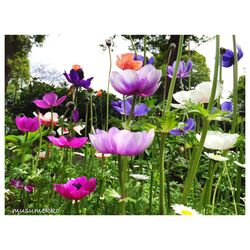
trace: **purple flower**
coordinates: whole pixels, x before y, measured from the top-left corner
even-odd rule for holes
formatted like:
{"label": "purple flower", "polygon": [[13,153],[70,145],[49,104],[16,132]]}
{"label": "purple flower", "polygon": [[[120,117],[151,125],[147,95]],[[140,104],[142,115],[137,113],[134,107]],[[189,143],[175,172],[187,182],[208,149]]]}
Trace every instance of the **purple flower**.
{"label": "purple flower", "polygon": [[87,181],[87,177],[83,176],[72,180],[69,180],[67,183],[63,184],[54,184],[54,190],[59,193],[62,197],[67,198],[65,199],[79,200],[83,198],[91,193],[95,191],[96,187],[96,178],[91,178],[88,180]]}
{"label": "purple flower", "polygon": [[179,127],[169,131],[170,134],[177,136],[181,136],[185,134],[190,130],[194,130],[195,126],[195,121],[191,118],[190,118],[185,122],[185,124],[183,123],[179,123]]}
{"label": "purple flower", "polygon": [[10,181],[10,185],[11,185],[18,189],[23,189],[23,183],[21,179],[11,179]]}
{"label": "purple flower", "polygon": [[69,138],[70,137],[61,136],[58,138],[57,138],[53,136],[48,136],[49,141],[53,143],[55,145],[59,147],[65,147],[76,148],[80,148],[84,146],[87,143],[88,139],[87,137],[78,137],[80,138],[75,137]]}
{"label": "purple flower", "polygon": [[148,133],[144,131],[142,132],[132,132],[128,130],[120,130],[117,128],[111,127],[108,132],[101,130],[97,129],[95,134],[90,134],[89,137],[92,144],[98,152],[105,154],[109,154],[107,153],[129,156],[134,156],[138,155],[142,153],[150,146],[153,141],[154,137],[154,131],[152,128]]}
{"label": "purple flower", "polygon": [[21,117],[16,117],[15,120],[17,126],[19,130],[23,131],[24,132],[33,132],[39,129],[40,125],[39,123],[39,119],[36,117],[32,118],[28,118],[25,116]]}
{"label": "purple flower", "polygon": [[[132,98],[127,99],[129,100],[125,100],[125,108],[124,105],[124,101],[122,100],[116,101],[118,102],[113,101],[111,102],[112,106],[115,110],[121,114],[124,114],[126,109],[126,114],[127,116],[130,115],[131,109],[131,104]],[[146,115],[149,111],[149,109],[146,104],[142,103],[138,104],[136,104],[135,107],[134,112],[134,116],[141,116]]]}
{"label": "purple flower", "polygon": [[[234,63],[234,52],[228,49],[227,48],[224,54],[223,53],[222,61],[222,65],[223,67],[227,67],[227,68],[232,66]],[[240,46],[237,45],[237,49],[238,53],[237,52],[238,62],[243,56],[243,51],[242,51]]]}
{"label": "purple flower", "polygon": [[[144,56],[140,55],[135,56],[137,55],[135,54],[134,53],[134,58],[132,58],[136,61],[140,61],[143,62],[143,67],[144,65]],[[147,64],[153,64],[154,62],[154,57],[153,56],[151,57],[147,60]]]}
{"label": "purple flower", "polygon": [[88,89],[90,85],[92,80],[94,77],[89,78],[86,80],[84,80],[84,73],[82,69],[79,65],[73,65],[73,67],[70,71],[70,74],[68,74],[67,75],[66,70],[63,74],[69,82],[78,87],[85,87],[83,88]]}
{"label": "purple flower", "polygon": [[67,97],[66,95],[58,99],[58,96],[53,92],[49,92],[51,93],[46,93],[43,97],[41,101],[41,99],[37,99],[33,101],[36,105],[38,107],[44,109],[49,109],[53,107],[59,106]]}
{"label": "purple flower", "polygon": [[222,103],[221,106],[221,110],[224,111],[232,112],[233,110],[233,105],[231,101],[226,101]]}
{"label": "purple flower", "polygon": [[75,123],[77,123],[79,120],[79,109],[74,109],[76,110],[73,110],[72,118]]}
{"label": "purple flower", "polygon": [[150,96],[154,94],[158,88],[159,88],[160,84],[159,82],[162,74],[161,70],[156,70],[154,66],[150,64],[148,64],[137,71],[135,70],[128,69],[121,72],[120,73],[115,71],[112,72],[110,79],[111,84],[115,90],[122,94],[127,95],[134,95],[134,94],[145,97],[146,96]]}
{"label": "purple flower", "polygon": [[18,189],[22,189],[25,190],[25,191],[30,193],[33,192],[34,188],[32,185],[23,185],[23,181],[20,179],[11,179],[10,182],[11,185]]}
{"label": "purple flower", "polygon": [[[189,76],[189,73],[191,69],[193,64],[191,60],[188,61],[186,65],[185,64],[185,63],[182,59],[179,64],[177,74],[177,78],[185,78]],[[167,70],[168,74],[168,75],[171,79],[173,76],[176,63],[175,61],[172,66],[168,66]]]}

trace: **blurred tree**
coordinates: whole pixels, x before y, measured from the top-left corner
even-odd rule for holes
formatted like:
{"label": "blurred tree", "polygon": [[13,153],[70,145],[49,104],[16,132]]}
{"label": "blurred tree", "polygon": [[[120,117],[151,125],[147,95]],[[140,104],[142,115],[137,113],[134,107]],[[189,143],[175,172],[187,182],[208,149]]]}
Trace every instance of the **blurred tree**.
{"label": "blurred tree", "polygon": [[28,56],[33,46],[41,46],[45,39],[45,35],[5,35],[5,93],[9,83],[13,83],[15,87],[15,91],[17,91],[18,87],[29,80],[30,75],[29,70],[29,61]]}

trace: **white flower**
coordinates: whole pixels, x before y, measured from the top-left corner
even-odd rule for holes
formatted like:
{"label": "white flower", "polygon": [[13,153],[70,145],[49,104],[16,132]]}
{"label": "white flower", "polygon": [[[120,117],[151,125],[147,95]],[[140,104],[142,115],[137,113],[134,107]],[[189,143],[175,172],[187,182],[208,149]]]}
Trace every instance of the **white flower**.
{"label": "white flower", "polygon": [[[189,100],[197,104],[200,103],[208,103],[209,101],[212,89],[212,83],[210,82],[202,82],[196,86],[194,90],[186,91],[180,91],[173,94],[173,98],[180,104],[172,104],[173,107],[178,108],[184,108],[185,104],[185,102],[189,101]],[[215,101],[221,94],[222,90],[222,86],[218,83],[217,85],[215,97]]]}
{"label": "white flower", "polygon": [[149,177],[145,175],[137,174],[130,174],[130,176],[137,180],[145,181],[149,179]]}
{"label": "white flower", "polygon": [[240,167],[245,168],[246,164],[243,164],[237,161],[234,161],[235,164]]}
{"label": "white flower", "polygon": [[111,154],[103,154],[98,152],[94,154],[96,155],[95,156],[98,158],[103,158],[101,157],[107,158],[111,156]]}
{"label": "white flower", "polygon": [[[234,134],[224,133],[217,131],[208,131],[205,140],[204,147],[208,149],[219,150],[225,150],[231,148],[233,148],[236,142],[239,135],[238,134]],[[200,141],[201,135],[202,134],[196,134],[196,138]]]}
{"label": "white flower", "polygon": [[209,153],[205,152],[204,154],[210,158],[211,159],[212,159],[216,161],[226,161],[230,159],[226,157],[224,157],[222,156],[217,154],[211,153]]}
{"label": "white flower", "polygon": [[[84,126],[86,125],[78,125],[74,127],[73,126],[73,130],[79,134],[79,135],[83,135],[79,132],[86,127]],[[62,131],[62,127],[59,127],[57,130],[57,132],[60,136],[64,134],[68,134],[69,132],[70,131],[66,128],[63,129],[63,131]]]}
{"label": "white flower", "polygon": [[192,215],[199,215],[199,213],[195,210],[190,207],[185,206],[181,204],[175,204],[171,206],[173,210],[174,210],[176,214],[183,215],[191,216]]}

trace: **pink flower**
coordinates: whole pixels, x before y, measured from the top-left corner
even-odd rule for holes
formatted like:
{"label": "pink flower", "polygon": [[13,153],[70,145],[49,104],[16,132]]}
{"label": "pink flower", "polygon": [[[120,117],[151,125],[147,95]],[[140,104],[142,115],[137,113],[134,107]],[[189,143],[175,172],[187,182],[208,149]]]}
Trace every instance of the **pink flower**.
{"label": "pink flower", "polygon": [[62,197],[69,199],[75,200],[79,200],[83,198],[91,193],[95,191],[96,187],[96,178],[91,178],[88,180],[87,181],[87,177],[83,176],[72,180],[69,180],[67,183],[63,184],[54,184],[54,190],[59,193]]}
{"label": "pink flower", "polygon": [[41,101],[41,99],[37,99],[33,101],[36,105],[38,107],[44,109],[50,109],[51,107],[55,107],[60,105],[67,97],[66,95],[58,99],[58,96],[53,92],[49,92],[51,93],[46,93],[43,97]]}
{"label": "pink flower", "polygon": [[80,138],[75,137],[69,138],[70,137],[61,136],[58,138],[57,138],[53,136],[48,136],[49,141],[53,143],[55,145],[59,147],[65,147],[76,148],[80,148],[84,146],[87,143],[88,139],[87,137],[78,137]]}
{"label": "pink flower", "polygon": [[16,117],[15,121],[18,128],[20,130],[24,132],[33,132],[39,129],[40,126],[39,121],[37,117],[32,118],[28,118],[25,116],[21,117]]}

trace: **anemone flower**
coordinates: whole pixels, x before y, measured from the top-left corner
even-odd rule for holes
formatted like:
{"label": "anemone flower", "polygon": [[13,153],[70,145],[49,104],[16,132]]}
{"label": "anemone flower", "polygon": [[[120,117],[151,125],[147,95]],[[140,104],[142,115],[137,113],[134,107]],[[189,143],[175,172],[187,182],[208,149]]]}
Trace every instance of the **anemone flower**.
{"label": "anemone flower", "polygon": [[38,107],[44,109],[49,109],[53,107],[56,107],[63,103],[67,97],[66,95],[58,99],[58,96],[53,92],[49,92],[51,93],[47,93],[42,97],[42,101],[41,99],[37,99],[33,101],[36,105]]}
{"label": "anemone flower", "polygon": [[184,123],[179,123],[178,128],[176,128],[172,130],[169,131],[170,134],[177,136],[181,136],[187,133],[188,131],[193,130],[194,130],[195,126],[195,121],[191,118],[190,118]]}
{"label": "anemone flower", "polygon": [[[234,147],[238,137],[239,137],[239,134],[234,134],[224,133],[217,131],[208,131],[205,140],[204,147],[208,149],[219,150],[224,150],[229,149]],[[201,135],[200,134],[196,134],[196,137],[199,142],[201,137]]]}
{"label": "anemone flower", "polygon": [[139,174],[130,174],[130,176],[136,180],[141,181],[145,181],[149,179],[149,177],[145,175]]}
{"label": "anemone flower", "polygon": [[226,161],[230,159],[228,158],[217,154],[211,153],[209,153],[205,152],[204,154],[211,159],[215,160],[216,161]]}
{"label": "anemone flower", "polygon": [[33,132],[39,129],[40,125],[39,120],[37,117],[32,118],[28,118],[25,116],[21,116],[23,117],[17,117],[15,118],[15,122],[19,130],[21,130],[23,132]]}
{"label": "anemone flower", "polygon": [[66,183],[64,184],[54,184],[54,191],[55,191],[61,195],[63,197],[67,199],[75,200],[79,200],[85,197],[91,193],[95,191],[96,187],[96,178],[91,178],[88,180],[87,181],[87,177],[83,176],[75,179],[70,180]]}
{"label": "anemone flower", "polygon": [[224,111],[232,112],[233,110],[233,105],[231,101],[226,101],[222,103],[221,106],[221,110]]}
{"label": "anemone flower", "polygon": [[31,185],[25,185],[23,189],[27,192],[31,193],[32,191],[33,193],[34,187]]}
{"label": "anemone flower", "polygon": [[[223,67],[227,67],[227,68],[232,66],[234,63],[234,52],[228,49],[227,48],[224,54],[223,53],[222,61],[222,65]],[[238,50],[237,54],[238,62],[243,56],[243,51],[242,51],[240,46],[237,45],[237,52]]]}
{"label": "anemone flower", "polygon": [[[144,57],[145,56],[139,55],[136,56],[136,54],[134,54],[134,58],[132,58],[136,61],[141,61],[143,63],[142,66],[144,66]],[[148,59],[147,57],[147,59],[146,62],[147,60],[146,64],[153,64],[154,62],[154,57],[152,56]]]}
{"label": "anemone flower", "polygon": [[142,68],[142,64],[144,64],[140,61],[138,61],[134,59],[134,53],[125,53],[127,54],[122,54],[120,58],[117,54],[117,59],[116,63],[117,67],[118,67],[123,70],[128,70],[126,69],[134,70],[138,70]]}
{"label": "anemone flower", "polygon": [[[173,107],[178,108],[184,108],[185,106],[185,102],[189,101],[189,100],[197,104],[198,103],[208,103],[211,95],[212,87],[212,83],[210,82],[202,82],[196,86],[194,90],[186,91],[180,91],[173,94],[173,98],[179,103],[177,104],[172,104]],[[216,90],[215,99],[216,100],[221,94],[222,90],[222,86],[218,83]]]}
{"label": "anemone flower", "polygon": [[105,154],[115,154],[129,156],[134,156],[138,155],[142,153],[150,146],[153,141],[154,137],[154,131],[152,128],[148,133],[144,131],[142,132],[132,132],[128,130],[120,130],[117,128],[111,127],[108,132],[101,130],[96,129],[96,133],[88,135],[92,144],[98,152]]}
{"label": "anemone flower", "polygon": [[41,124],[45,126],[50,126],[53,122],[53,126],[56,126],[58,124],[59,118],[58,114],[54,112],[53,111],[53,115],[52,116],[52,112],[48,112],[43,115],[43,114],[39,112],[37,116],[37,113],[35,112],[32,113],[36,116],[41,120]]}
{"label": "anemone flower", "polygon": [[[127,116],[130,115],[132,103],[132,98],[127,99],[129,100],[125,100],[125,106],[123,100],[116,101],[118,102],[113,101],[111,102],[112,106],[115,110],[121,114],[125,114],[125,110]],[[146,115],[149,111],[149,109],[146,104],[142,103],[138,104],[136,104],[134,110],[134,116],[141,116]]]}
{"label": "anemone flower", "polygon": [[55,146],[62,147],[79,148],[83,147],[86,143],[87,143],[88,139],[87,137],[78,137],[80,138],[75,137],[69,138],[70,137],[61,136],[58,138],[57,138],[53,136],[48,136],[49,141],[55,145]]}
{"label": "anemone flower", "polygon": [[10,181],[10,185],[11,185],[18,189],[23,189],[24,185],[23,186],[23,181],[20,179],[11,179]]}
{"label": "anemone flower", "polygon": [[82,69],[79,65],[73,65],[71,70],[69,74],[66,73],[66,71],[62,74],[66,77],[67,81],[71,83],[77,87],[85,87],[83,88],[88,89],[90,85],[92,80],[95,77],[91,77],[86,80],[84,80],[84,73]]}
{"label": "anemone flower", "polygon": [[199,215],[199,213],[197,211],[190,207],[185,206],[181,204],[175,204],[171,206],[172,208],[175,212],[177,214],[186,216]]}
{"label": "anemone flower", "polygon": [[[182,59],[179,64],[177,74],[177,78],[185,78],[189,76],[189,73],[192,68],[193,63],[192,62],[191,60],[188,61],[186,65],[185,64],[185,63]],[[168,66],[167,71],[169,77],[172,78],[174,74],[174,71],[176,63],[175,61],[172,66]]]}
{"label": "anemone flower", "polygon": [[156,70],[154,66],[150,64],[145,66],[140,70],[138,71],[127,69],[129,70],[123,70],[121,73],[114,71],[111,74],[110,80],[111,84],[115,90],[124,95],[130,96],[131,95],[138,95],[144,97],[153,95],[156,91],[159,88],[160,84],[159,82],[162,74],[161,70]]}
{"label": "anemone flower", "polygon": [[[76,125],[78,126],[74,126],[73,129],[77,134],[82,135],[81,133],[81,129],[82,131],[85,127],[85,125]],[[68,128],[63,128],[63,132],[62,130],[62,127],[60,127],[57,129],[57,133],[60,135],[68,134],[69,132]]]}
{"label": "anemone flower", "polygon": [[79,109],[74,109],[76,110],[73,110],[72,118],[75,123],[77,123],[79,120]]}

